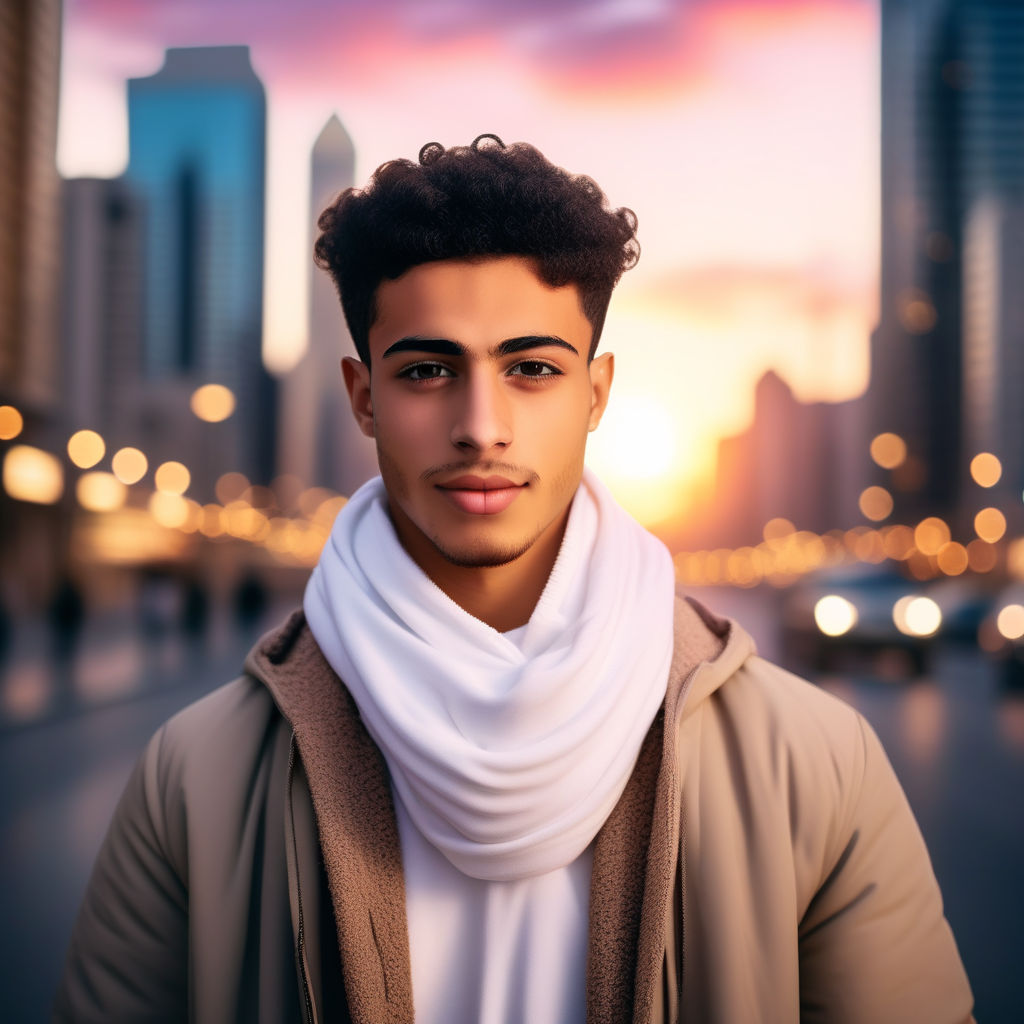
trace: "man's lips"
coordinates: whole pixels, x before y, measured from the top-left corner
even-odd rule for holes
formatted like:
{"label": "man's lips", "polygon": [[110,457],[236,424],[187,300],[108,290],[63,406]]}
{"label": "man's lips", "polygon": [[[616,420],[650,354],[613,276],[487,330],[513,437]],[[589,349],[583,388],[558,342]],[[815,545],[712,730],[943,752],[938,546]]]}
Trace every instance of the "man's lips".
{"label": "man's lips", "polygon": [[522,486],[507,478],[495,475],[484,477],[472,474],[466,474],[437,485],[444,489],[471,490],[482,490],[487,491]]}
{"label": "man's lips", "polygon": [[505,477],[493,476],[484,477],[468,474],[444,482],[435,486],[458,508],[465,513],[480,515],[491,515],[505,510],[518,496],[526,484],[517,484]]}

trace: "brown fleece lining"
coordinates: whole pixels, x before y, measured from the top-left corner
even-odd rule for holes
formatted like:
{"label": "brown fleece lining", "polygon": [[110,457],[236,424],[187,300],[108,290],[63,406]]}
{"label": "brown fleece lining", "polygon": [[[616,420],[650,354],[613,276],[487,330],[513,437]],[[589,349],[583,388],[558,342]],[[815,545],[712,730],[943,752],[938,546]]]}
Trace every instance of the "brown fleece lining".
{"label": "brown fleece lining", "polygon": [[291,721],[313,801],[323,857],[336,921],[345,991],[352,1020],[364,1024],[413,1024],[413,1005],[402,859],[388,773],[384,759],[363,725],[354,701],[324,658],[305,624],[293,638],[286,672],[267,673],[266,677],[283,714]]}
{"label": "brown fleece lining", "polygon": [[[388,771],[382,755],[366,731],[352,697],[329,666],[299,612],[263,641],[247,667],[268,685],[282,713],[292,724],[310,789],[336,921],[345,991],[353,1021],[369,1024],[411,1024],[414,1015],[402,860]],[[672,887],[678,851],[678,788],[675,769],[675,724],[682,685],[699,662],[712,660],[722,651],[729,624],[713,618],[694,602],[675,600],[674,648],[665,708],[658,713],[646,737],[626,789],[595,839],[591,885],[586,994],[588,1024],[647,1019],[659,980],[663,950],[658,948]]]}

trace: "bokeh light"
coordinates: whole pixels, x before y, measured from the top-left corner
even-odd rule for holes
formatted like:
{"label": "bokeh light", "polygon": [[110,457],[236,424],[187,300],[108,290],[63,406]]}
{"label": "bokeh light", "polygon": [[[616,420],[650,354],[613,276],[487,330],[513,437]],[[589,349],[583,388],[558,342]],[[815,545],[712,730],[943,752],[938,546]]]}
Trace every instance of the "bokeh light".
{"label": "bokeh light", "polygon": [[223,385],[217,384],[207,384],[196,389],[193,393],[190,400],[190,406],[194,414],[201,420],[212,423],[224,421],[231,416],[235,408],[235,397],[232,391]]}
{"label": "bokeh light", "polygon": [[992,544],[980,539],[974,539],[967,546],[970,570],[977,573],[986,573],[992,571],[998,563],[998,551]]}
{"label": "bokeh light", "polygon": [[996,625],[999,632],[1003,637],[1009,640],[1016,640],[1024,637],[1024,606],[1015,603],[1004,606],[999,612],[996,621]]}
{"label": "bokeh light", "polygon": [[919,289],[910,289],[903,293],[898,309],[900,322],[910,334],[925,334],[932,330],[938,320],[936,310],[928,295]]}
{"label": "bokeh light", "polygon": [[232,501],[237,500],[251,487],[250,482],[246,476],[239,472],[232,471],[222,474],[218,479],[215,486],[215,493],[218,500],[221,504],[226,505]]}
{"label": "bokeh light", "polygon": [[816,604],[814,610],[815,621],[820,631],[828,636],[837,637],[849,632],[858,621],[858,613],[855,605],[847,599],[833,594],[821,598]]}
{"label": "bokeh light", "polygon": [[188,502],[179,494],[164,490],[158,490],[151,495],[148,502],[148,506],[150,513],[158,524],[170,528],[179,528],[185,525],[189,520],[190,515]]}
{"label": "bokeh light", "polygon": [[906,443],[900,436],[890,432],[877,435],[870,443],[870,456],[876,464],[885,469],[893,469],[901,465],[906,458],[907,452]]}
{"label": "bokeh light", "polygon": [[899,599],[895,604],[893,610],[893,621],[899,631],[906,635],[914,637],[927,637],[937,632],[942,622],[942,614],[939,605],[931,598],[921,595],[908,595]]}
{"label": "bokeh light", "polygon": [[201,517],[198,528],[203,535],[210,538],[221,537],[226,531],[226,525],[223,508],[216,504],[207,504],[201,508]]}
{"label": "bokeh light", "polygon": [[60,460],[51,454],[33,446],[21,444],[10,448],[4,458],[2,479],[4,488],[9,496],[17,500],[39,504],[54,504],[62,497],[64,486],[64,474]]}
{"label": "bokeh light", "polygon": [[886,519],[893,511],[893,499],[890,493],[885,488],[878,486],[870,486],[861,493],[858,504],[861,512],[866,518],[876,522]]}
{"label": "bokeh light", "polygon": [[82,475],[78,480],[76,486],[76,496],[80,505],[87,510],[95,512],[108,512],[120,508],[126,503],[126,487],[113,473],[102,471],[90,471]]}
{"label": "bokeh light", "polygon": [[763,532],[763,537],[766,542],[782,539],[796,532],[794,524],[788,519],[781,517],[775,517],[770,520],[764,525]]}
{"label": "bokeh light", "polygon": [[966,548],[958,542],[949,542],[942,547],[938,553],[937,558],[938,568],[945,574],[951,576],[961,575],[969,568],[969,558]]}
{"label": "bokeh light", "polygon": [[883,544],[885,553],[888,558],[895,560],[906,560],[914,548],[914,531],[906,525],[898,524],[886,528],[883,534]]}
{"label": "bokeh light", "polygon": [[950,527],[939,517],[928,517],[919,523],[914,532],[915,545],[923,554],[931,556],[937,555],[941,548],[951,540]]}
{"label": "bokeh light", "polygon": [[8,405],[0,405],[0,440],[10,440],[18,436],[22,431],[24,424],[22,415],[15,407]]}
{"label": "bokeh light", "polygon": [[148,461],[144,453],[134,447],[123,447],[112,456],[111,464],[114,475],[124,484],[131,485],[141,480],[146,474],[148,467]]}
{"label": "bokeh light", "polygon": [[102,437],[93,430],[84,429],[75,432],[69,439],[67,443],[67,451],[70,459],[79,468],[88,469],[96,465],[103,458],[106,448]]}
{"label": "bokeh light", "polygon": [[154,480],[157,490],[172,495],[181,495],[187,490],[191,480],[190,472],[182,463],[175,461],[169,461],[160,465],[155,471]]}
{"label": "bokeh light", "polygon": [[988,507],[979,511],[974,518],[975,531],[980,539],[990,544],[998,542],[1005,534],[1007,525],[1005,517],[1001,511],[993,507]]}
{"label": "bokeh light", "polygon": [[981,487],[989,488],[998,483],[1002,475],[1002,465],[999,459],[994,454],[983,452],[974,456],[970,464],[970,472],[973,480]]}

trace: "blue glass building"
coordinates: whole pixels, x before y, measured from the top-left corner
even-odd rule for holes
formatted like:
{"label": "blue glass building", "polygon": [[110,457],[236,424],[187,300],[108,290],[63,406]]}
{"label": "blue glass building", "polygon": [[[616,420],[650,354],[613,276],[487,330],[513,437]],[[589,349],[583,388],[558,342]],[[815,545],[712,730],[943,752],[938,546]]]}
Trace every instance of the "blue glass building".
{"label": "blue glass building", "polygon": [[239,470],[264,483],[272,474],[274,443],[274,390],[261,359],[264,256],[266,105],[264,89],[250,63],[248,46],[169,48],[163,68],[152,76],[128,81],[129,151],[128,179],[142,203],[144,223],[143,371],[150,382],[175,379],[227,385],[239,400],[233,424],[217,434],[223,453],[211,470]]}

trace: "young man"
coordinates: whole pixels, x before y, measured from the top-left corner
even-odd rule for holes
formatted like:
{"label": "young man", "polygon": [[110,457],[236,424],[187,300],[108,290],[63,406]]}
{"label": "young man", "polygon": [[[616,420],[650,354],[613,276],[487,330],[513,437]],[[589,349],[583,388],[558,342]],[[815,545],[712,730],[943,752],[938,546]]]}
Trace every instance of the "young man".
{"label": "young man", "polygon": [[316,258],[334,277],[360,358],[343,360],[343,377],[359,427],[376,441],[382,475],[359,490],[338,517],[299,612],[253,650],[244,676],[173,718],[153,739],[129,783],[101,853],[75,930],[58,1002],[58,1020],[531,1022],[635,1021],[948,1023],[970,1020],[971,998],[922,839],[876,736],[852,708],[757,658],[744,631],[676,595],[669,551],[621,510],[584,464],[585,443],[608,403],[614,358],[595,353],[612,287],[638,255],[632,212],[609,210],[593,181],[568,175],[531,148],[484,135],[467,148],[424,147],[418,163],[398,160],[380,167],[366,189],[346,191],[322,216]]}

